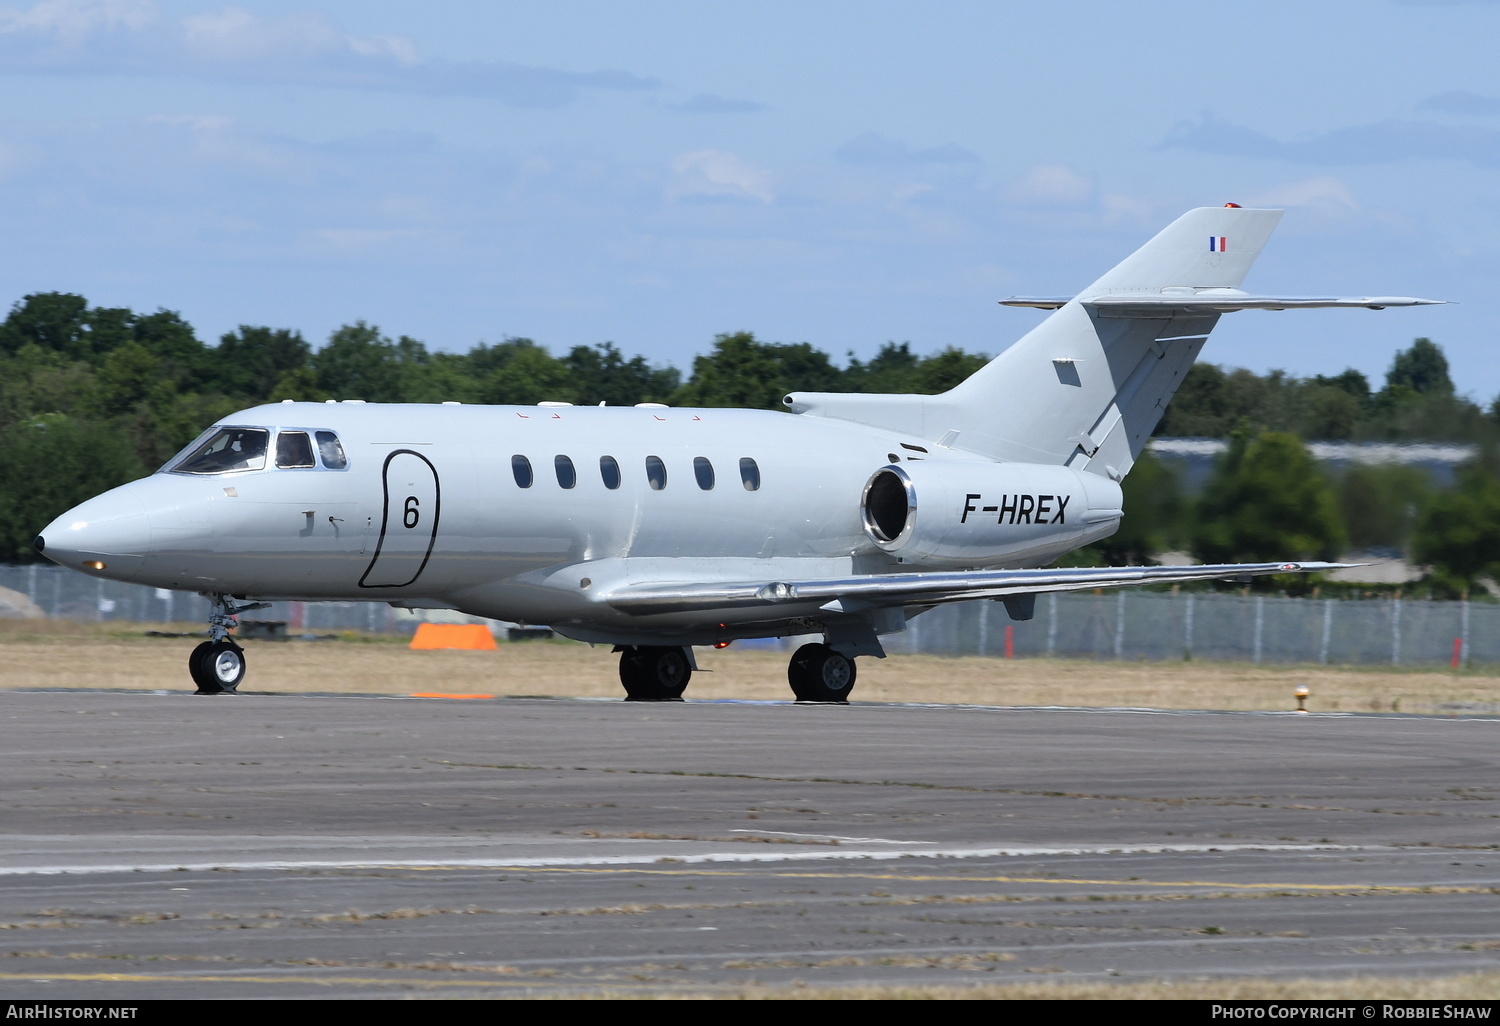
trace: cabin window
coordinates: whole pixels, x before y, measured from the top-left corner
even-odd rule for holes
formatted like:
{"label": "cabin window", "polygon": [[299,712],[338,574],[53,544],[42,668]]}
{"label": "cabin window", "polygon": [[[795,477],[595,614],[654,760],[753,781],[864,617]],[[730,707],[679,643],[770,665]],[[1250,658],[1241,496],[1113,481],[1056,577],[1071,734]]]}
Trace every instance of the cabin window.
{"label": "cabin window", "polygon": [[225,428],[218,431],[173,468],[176,472],[204,475],[264,469],[266,464],[266,454],[269,443],[269,430],[254,428]]}
{"label": "cabin window", "polygon": [[761,481],[760,474],[756,461],[752,458],[745,457],[740,459],[739,464],[740,474],[744,488],[748,491],[755,491],[759,489]]}
{"label": "cabin window", "polygon": [[316,467],[311,440],[306,431],[283,431],[278,434],[276,456],[276,467],[281,469],[312,468]]}
{"label": "cabin window", "polygon": [[653,455],[646,457],[645,464],[649,486],[654,490],[661,490],[665,488],[667,477],[665,464],[659,457]]}
{"label": "cabin window", "polygon": [[343,470],[347,468],[347,459],[340,441],[335,432],[320,430],[315,433],[319,453],[325,468],[332,470]]}
{"label": "cabin window", "polygon": [[531,488],[533,481],[533,473],[531,464],[528,458],[523,455],[513,455],[511,462],[513,474],[516,484],[521,488]]}
{"label": "cabin window", "polygon": [[715,474],[711,463],[708,458],[700,456],[694,458],[693,462],[695,477],[699,487],[706,491],[713,489],[715,482]]}
{"label": "cabin window", "polygon": [[575,487],[577,480],[576,471],[572,460],[567,455],[557,455],[554,460],[554,465],[558,483],[563,489],[571,489]]}
{"label": "cabin window", "polygon": [[618,462],[614,457],[606,455],[601,457],[599,462],[601,478],[606,488],[611,490],[618,489],[621,484],[621,474]]}

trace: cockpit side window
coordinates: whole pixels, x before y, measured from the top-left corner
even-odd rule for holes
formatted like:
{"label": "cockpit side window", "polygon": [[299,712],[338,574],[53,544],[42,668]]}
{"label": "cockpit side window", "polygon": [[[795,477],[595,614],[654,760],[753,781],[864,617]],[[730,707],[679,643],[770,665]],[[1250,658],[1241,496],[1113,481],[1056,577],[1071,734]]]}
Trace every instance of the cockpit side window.
{"label": "cockpit side window", "polygon": [[280,469],[309,468],[316,468],[311,441],[306,431],[280,431],[277,440],[276,467]]}
{"label": "cockpit side window", "polygon": [[348,465],[347,458],[338,436],[332,431],[320,430],[315,433],[317,445],[324,467],[330,470],[345,470]]}
{"label": "cockpit side window", "polygon": [[174,472],[204,475],[265,469],[270,431],[260,428],[226,427],[215,433],[172,469]]}

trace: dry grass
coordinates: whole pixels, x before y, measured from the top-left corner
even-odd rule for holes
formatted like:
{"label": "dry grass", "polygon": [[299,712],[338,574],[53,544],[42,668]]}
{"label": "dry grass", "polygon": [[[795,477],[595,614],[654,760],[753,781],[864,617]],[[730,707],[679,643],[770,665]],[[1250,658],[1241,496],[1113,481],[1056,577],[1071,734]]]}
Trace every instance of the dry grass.
{"label": "dry grass", "polygon": [[[945,658],[932,656],[897,656],[885,660],[861,659],[857,698],[868,701],[1258,710],[1294,709],[1293,690],[1301,683],[1310,687],[1312,711],[1453,712],[1457,703],[1481,711],[1500,711],[1500,677],[1470,672],[1404,671],[1364,668],[1259,666],[1201,662],[1123,663],[1052,659]],[[496,652],[412,652],[395,639],[347,637],[325,642],[248,643],[249,674],[242,690],[256,692],[414,693],[620,697],[615,658],[606,648],[561,641],[502,643]],[[190,687],[184,664],[196,638],[146,638],[144,625],[0,620],[0,689],[49,686],[183,690]],[[726,650],[697,649],[701,669],[688,691],[695,698],[788,699],[784,653],[731,647]]]}

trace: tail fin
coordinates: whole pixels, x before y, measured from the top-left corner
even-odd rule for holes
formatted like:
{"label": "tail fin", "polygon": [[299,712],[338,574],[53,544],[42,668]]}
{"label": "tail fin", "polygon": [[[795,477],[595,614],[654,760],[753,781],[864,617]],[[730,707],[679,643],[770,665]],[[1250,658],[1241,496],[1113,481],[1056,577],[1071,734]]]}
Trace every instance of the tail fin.
{"label": "tail fin", "polygon": [[802,393],[786,397],[793,411],[850,420],[919,435],[945,445],[1008,461],[1074,466],[1120,480],[1135,462],[1221,313],[1214,309],[1161,307],[1116,309],[1089,306],[1089,300],[1115,295],[1162,296],[1202,289],[1236,289],[1281,217],[1282,211],[1219,207],[1190,210],[1072,300],[1030,302],[1058,309],[1049,318],[961,384],[940,396],[863,396]]}
{"label": "tail fin", "polygon": [[1170,288],[1238,288],[1281,218],[1283,211],[1222,207],[1205,207],[1188,211],[1086,289],[1079,298],[1124,291],[1158,292]]}
{"label": "tail fin", "polygon": [[1221,314],[1215,311],[1172,309],[1114,311],[1087,305],[1087,300],[1108,296],[1238,288],[1278,222],[1283,211],[1217,207],[1196,209],[1184,214],[986,366],[944,396],[962,421],[960,445],[1001,459],[1074,466],[1120,480],[1135,462]]}

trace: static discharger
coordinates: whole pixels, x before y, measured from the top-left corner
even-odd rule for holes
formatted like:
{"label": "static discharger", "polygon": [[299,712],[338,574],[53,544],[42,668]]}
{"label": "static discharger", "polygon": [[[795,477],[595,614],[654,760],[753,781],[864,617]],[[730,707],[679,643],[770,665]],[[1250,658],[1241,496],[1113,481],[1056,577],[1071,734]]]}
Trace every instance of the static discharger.
{"label": "static discharger", "polygon": [[1310,696],[1310,689],[1304,684],[1297,687],[1294,693],[1297,701],[1297,707],[1296,711],[1300,713],[1307,713],[1308,711],[1305,707],[1305,702]]}
{"label": "static discharger", "polygon": [[488,628],[481,624],[450,624],[422,623],[418,627],[408,647],[413,650],[444,650],[448,649],[471,650],[496,650],[498,646]]}

